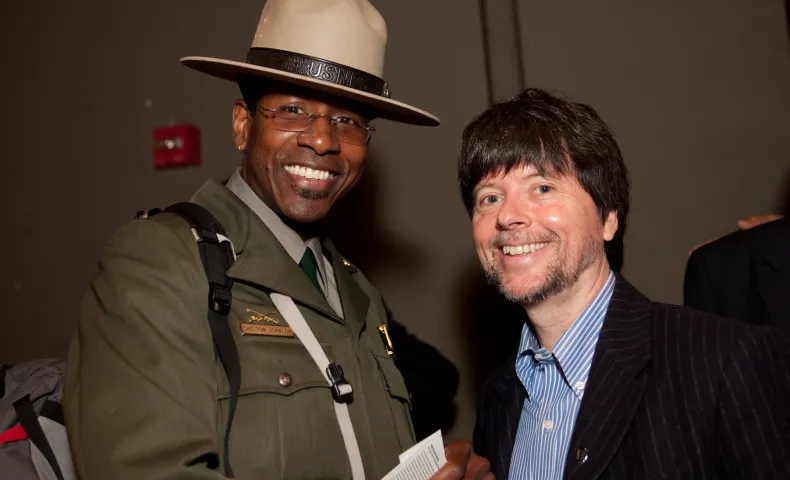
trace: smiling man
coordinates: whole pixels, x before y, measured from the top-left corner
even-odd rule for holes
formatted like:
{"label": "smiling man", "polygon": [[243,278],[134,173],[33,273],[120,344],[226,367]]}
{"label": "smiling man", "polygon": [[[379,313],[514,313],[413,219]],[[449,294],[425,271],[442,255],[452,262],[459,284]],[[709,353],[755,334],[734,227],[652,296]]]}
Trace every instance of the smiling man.
{"label": "smiling man", "polygon": [[626,167],[611,131],[592,108],[556,97],[542,90],[530,89],[509,101],[490,107],[465,128],[459,162],[459,178],[462,197],[471,216],[474,244],[487,277],[506,298],[523,306],[527,316],[517,354],[490,377],[481,395],[474,437],[475,451],[488,458],[496,478],[525,479],[790,478],[790,465],[784,458],[790,443],[790,341],[775,330],[750,327],[680,307],[651,302],[620,276],[611,272],[603,244],[622,237],[629,208],[629,187]]}
{"label": "smiling man", "polygon": [[[399,463],[398,456],[416,442],[410,418],[410,396],[391,354],[385,309],[379,292],[321,235],[320,220],[360,180],[373,130],[371,119],[382,118],[418,125],[438,125],[435,116],[392,99],[382,75],[386,38],[385,22],[367,0],[267,0],[245,62],[201,57],[182,58],[185,66],[238,84],[243,98],[233,105],[232,140],[242,163],[225,184],[208,181],[191,199],[209,211],[223,228],[236,258],[229,270],[212,273],[233,280],[230,311],[219,321],[230,326],[230,345],[212,340],[219,323],[206,319],[224,297],[208,297],[217,287],[207,281],[196,239],[200,234],[177,215],[166,212],[133,220],[116,232],[102,253],[99,267],[84,296],[77,332],[70,348],[64,409],[76,465],[82,479],[270,479],[285,478],[380,479]],[[448,462],[437,478],[484,478],[488,462],[472,454],[470,442],[455,442],[447,447]],[[241,381],[237,392],[225,369],[237,351]]]}

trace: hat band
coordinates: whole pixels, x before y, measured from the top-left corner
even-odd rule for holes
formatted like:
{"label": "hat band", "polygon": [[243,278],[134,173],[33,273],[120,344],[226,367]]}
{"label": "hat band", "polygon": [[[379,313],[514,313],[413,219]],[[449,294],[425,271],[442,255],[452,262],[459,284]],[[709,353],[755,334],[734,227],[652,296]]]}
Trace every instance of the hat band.
{"label": "hat band", "polygon": [[247,63],[309,77],[380,96],[390,98],[389,87],[384,80],[376,76],[354,68],[318,58],[282,50],[267,48],[250,48],[246,58]]}

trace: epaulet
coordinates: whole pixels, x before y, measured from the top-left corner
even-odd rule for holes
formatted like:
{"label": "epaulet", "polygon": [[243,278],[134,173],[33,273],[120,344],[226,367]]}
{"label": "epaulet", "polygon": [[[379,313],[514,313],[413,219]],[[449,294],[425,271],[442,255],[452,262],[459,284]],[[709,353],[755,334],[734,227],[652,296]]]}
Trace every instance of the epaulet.
{"label": "epaulet", "polygon": [[343,265],[348,269],[351,274],[356,273],[360,270],[357,267],[345,258],[341,257]]}

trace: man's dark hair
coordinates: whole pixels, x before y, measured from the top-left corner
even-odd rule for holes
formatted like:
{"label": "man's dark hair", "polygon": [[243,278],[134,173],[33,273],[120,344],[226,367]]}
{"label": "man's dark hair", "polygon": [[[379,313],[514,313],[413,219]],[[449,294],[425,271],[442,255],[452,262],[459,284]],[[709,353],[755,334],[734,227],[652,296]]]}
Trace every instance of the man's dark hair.
{"label": "man's dark hair", "polygon": [[570,102],[539,89],[530,88],[508,101],[492,105],[475,119],[463,130],[461,150],[458,161],[459,183],[463,202],[471,215],[474,205],[474,189],[481,180],[492,174],[507,174],[513,167],[531,165],[543,176],[573,174],[583,188],[592,198],[603,222],[611,211],[617,212],[619,227],[614,239],[622,238],[629,209],[629,183],[621,152],[610,130],[593,108],[583,104]]}

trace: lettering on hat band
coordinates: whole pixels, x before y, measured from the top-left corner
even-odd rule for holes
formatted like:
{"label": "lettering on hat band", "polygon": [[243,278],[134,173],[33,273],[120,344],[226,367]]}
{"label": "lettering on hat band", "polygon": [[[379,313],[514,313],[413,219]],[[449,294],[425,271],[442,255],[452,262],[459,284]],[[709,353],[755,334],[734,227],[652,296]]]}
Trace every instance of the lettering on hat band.
{"label": "lettering on hat band", "polygon": [[387,83],[382,79],[376,76],[360,70],[318,58],[282,50],[266,48],[250,48],[246,58],[247,63],[300,75],[328,82],[390,99],[390,92]]}

